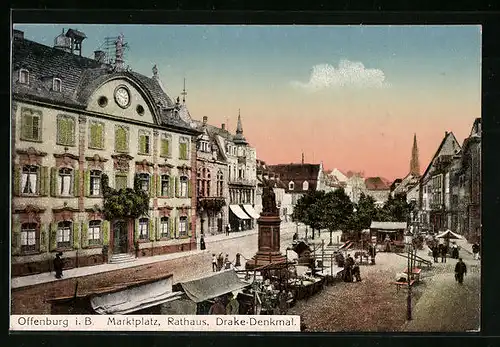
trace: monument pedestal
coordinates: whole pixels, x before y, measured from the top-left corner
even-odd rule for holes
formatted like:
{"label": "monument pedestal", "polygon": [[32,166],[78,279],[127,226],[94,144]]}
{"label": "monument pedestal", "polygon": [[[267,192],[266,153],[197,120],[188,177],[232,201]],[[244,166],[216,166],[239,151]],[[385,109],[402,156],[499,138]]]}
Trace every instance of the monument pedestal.
{"label": "monument pedestal", "polygon": [[246,268],[250,270],[272,263],[281,262],[286,261],[286,257],[280,253],[280,228],[281,220],[279,215],[262,215],[257,219],[258,229],[258,250],[256,254],[252,259],[247,261]]}

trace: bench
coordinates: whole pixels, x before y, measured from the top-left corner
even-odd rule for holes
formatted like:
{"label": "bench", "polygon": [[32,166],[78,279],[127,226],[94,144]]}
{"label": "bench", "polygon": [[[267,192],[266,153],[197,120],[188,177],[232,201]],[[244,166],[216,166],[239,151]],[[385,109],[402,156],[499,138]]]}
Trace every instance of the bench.
{"label": "bench", "polygon": [[[396,285],[397,291],[398,293],[400,289],[403,286],[408,286],[408,283],[406,282],[393,282],[394,285]],[[412,287],[415,282],[415,280],[411,280],[409,284]]]}

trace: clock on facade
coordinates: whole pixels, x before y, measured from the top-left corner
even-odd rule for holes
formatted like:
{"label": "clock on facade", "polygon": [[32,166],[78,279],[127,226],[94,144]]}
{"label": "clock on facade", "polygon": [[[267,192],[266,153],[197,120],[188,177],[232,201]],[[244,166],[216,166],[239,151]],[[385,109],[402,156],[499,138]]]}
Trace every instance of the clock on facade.
{"label": "clock on facade", "polygon": [[124,87],[120,87],[116,89],[115,94],[115,100],[118,105],[123,108],[125,108],[129,106],[130,102],[130,95],[128,90]]}

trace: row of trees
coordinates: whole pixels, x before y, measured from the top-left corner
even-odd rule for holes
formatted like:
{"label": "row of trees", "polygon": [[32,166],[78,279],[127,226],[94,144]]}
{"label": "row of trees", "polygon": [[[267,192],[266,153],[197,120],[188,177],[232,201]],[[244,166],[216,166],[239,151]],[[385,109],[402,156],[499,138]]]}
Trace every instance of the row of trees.
{"label": "row of trees", "polygon": [[382,207],[376,206],[375,201],[371,196],[362,193],[357,204],[353,203],[342,188],[327,193],[323,191],[313,191],[301,197],[297,202],[292,216],[294,220],[308,225],[312,229],[313,239],[316,230],[327,229],[330,233],[330,240],[333,232],[337,230],[342,230],[342,232],[350,232],[359,233],[364,229],[368,229],[372,221],[393,222],[406,222],[413,206],[407,203],[405,194],[401,194],[394,197],[389,195],[388,199]]}

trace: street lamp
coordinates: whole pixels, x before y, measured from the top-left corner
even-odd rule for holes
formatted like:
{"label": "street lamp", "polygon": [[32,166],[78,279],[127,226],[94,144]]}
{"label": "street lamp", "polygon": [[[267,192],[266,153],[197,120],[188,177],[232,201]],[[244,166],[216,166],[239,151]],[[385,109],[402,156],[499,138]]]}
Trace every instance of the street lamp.
{"label": "street lamp", "polygon": [[202,237],[204,236],[203,223],[204,225],[203,212],[203,207],[200,207],[199,211],[200,213],[200,219],[201,223],[200,227],[201,227],[200,233]]}
{"label": "street lamp", "polygon": [[412,261],[413,255],[413,236],[409,230],[405,235],[405,243],[407,247],[408,258],[407,263],[407,282],[408,286],[407,305],[407,320],[412,320],[412,292],[411,279],[413,272],[413,265]]}

